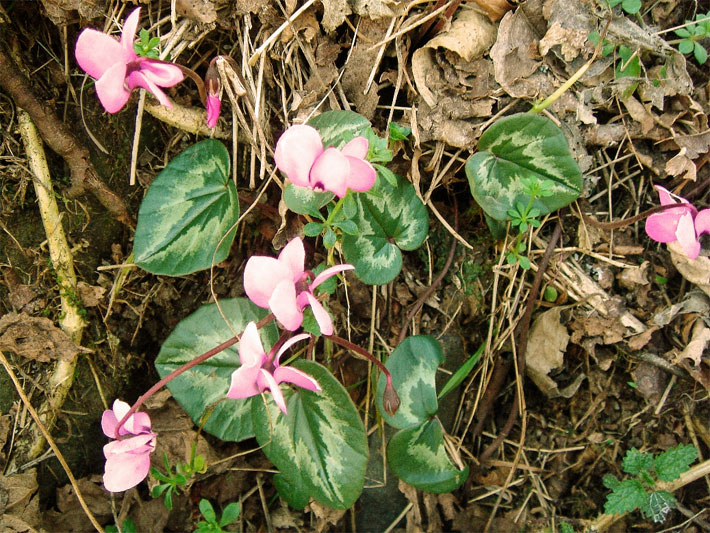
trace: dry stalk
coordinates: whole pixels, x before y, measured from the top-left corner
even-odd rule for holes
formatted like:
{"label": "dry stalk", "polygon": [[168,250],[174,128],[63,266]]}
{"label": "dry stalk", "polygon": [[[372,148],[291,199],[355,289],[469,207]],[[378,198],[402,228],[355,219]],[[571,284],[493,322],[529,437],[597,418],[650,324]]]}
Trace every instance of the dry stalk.
{"label": "dry stalk", "polygon": [[[42,142],[31,118],[23,109],[18,114],[20,131],[33,176],[33,180],[41,217],[47,238],[50,255],[60,293],[62,313],[59,323],[62,329],[76,344],[80,344],[85,322],[81,315],[77,300],[76,278],[72,257],[61,222]],[[77,357],[67,361],[58,360],[47,386],[48,396],[39,410],[39,417],[50,432],[72,385]],[[32,459],[38,457],[45,444],[45,437],[36,427],[32,433],[32,442],[27,453],[27,458]]]}

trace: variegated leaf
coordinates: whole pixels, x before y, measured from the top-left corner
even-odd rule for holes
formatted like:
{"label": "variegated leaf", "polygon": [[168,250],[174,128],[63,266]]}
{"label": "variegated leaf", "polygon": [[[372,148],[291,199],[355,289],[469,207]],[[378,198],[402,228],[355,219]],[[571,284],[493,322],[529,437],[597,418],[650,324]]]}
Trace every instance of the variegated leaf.
{"label": "variegated leaf", "polygon": [[476,201],[489,216],[498,220],[508,220],[508,209],[513,209],[518,201],[527,206],[530,197],[525,193],[522,178],[533,178],[540,181],[551,180],[553,184],[551,196],[537,198],[532,206],[544,215],[567,205],[576,199],[581,192],[582,179],[580,169],[571,154],[563,132],[548,118],[528,113],[519,113],[499,120],[484,132],[479,141],[478,152],[469,158],[465,168],[471,191]]}
{"label": "variegated leaf", "polygon": [[414,250],[424,242],[428,231],[428,214],[425,206],[417,196],[414,187],[401,177],[397,176],[397,185],[393,186],[384,180],[378,178],[374,187],[366,193],[357,195],[358,210],[354,219],[359,231],[356,235],[344,234],[343,239],[343,250],[347,262],[355,265],[355,274],[366,284],[384,284],[393,280],[401,270],[402,260],[401,250]]}
{"label": "variegated leaf", "polygon": [[333,146],[340,149],[349,141],[355,137],[364,135],[366,130],[370,129],[370,122],[363,116],[353,111],[336,110],[332,111],[328,111],[314,117],[308,121],[308,125],[317,129],[321,136],[324,147]]}
{"label": "variegated leaf", "polygon": [[438,404],[435,385],[435,377],[437,368],[444,360],[443,352],[440,344],[434,337],[421,335],[408,337],[402,342],[388,358],[386,365],[392,376],[392,381],[400,400],[400,406],[394,416],[387,414],[383,408],[382,401],[386,383],[385,375],[381,374],[378,382],[377,395],[378,408],[388,424],[400,429],[412,426],[427,420],[438,412]]}
{"label": "variegated leaf", "polygon": [[136,264],[151,273],[178,276],[205,269],[227,258],[237,228],[230,229],[239,217],[239,209],[236,187],[229,177],[229,154],[221,142],[210,139],[195,144],[171,160],[153,181],[140,207],[135,235],[134,255]]}
{"label": "variegated leaf", "polygon": [[454,466],[449,458],[445,449],[441,424],[437,418],[433,418],[415,426],[403,429],[394,435],[390,440],[387,447],[388,463],[394,474],[407,483],[425,491],[437,493],[443,493],[452,491],[462,484],[468,476],[469,467],[460,470]]}
{"label": "variegated leaf", "polygon": [[285,188],[283,195],[283,199],[287,207],[292,211],[298,214],[316,216],[321,208],[333,199],[334,194],[329,192],[318,192],[306,187],[301,187],[290,184]]}
{"label": "variegated leaf", "polygon": [[283,477],[277,486],[292,491],[304,490],[307,494],[285,493],[286,501],[299,503],[312,497],[320,503],[336,509],[346,509],[352,506],[362,491],[368,455],[367,441],[362,422],[355,407],[346,390],[327,369],[315,362],[299,360],[292,364],[317,380],[322,389],[320,394],[296,387],[290,388],[282,387],[289,414],[283,415],[271,398],[267,396],[266,403],[256,400],[252,405],[253,423],[257,440],[263,447],[264,452],[279,470]]}
{"label": "variegated leaf", "polygon": [[[197,425],[207,408],[218,401],[203,428],[208,432],[226,441],[240,441],[253,436],[251,405],[253,401],[261,402],[261,398],[225,399],[231,380],[231,373],[241,365],[236,344],[182,374],[168,383],[168,389]],[[172,371],[231,338],[234,332],[241,333],[249,321],[260,321],[268,312],[256,306],[245,298],[219,300],[224,315],[230,321],[231,331],[227,326],[214,303],[203,306],[180,322],[163,344],[155,363],[156,369],[162,378]],[[266,351],[278,340],[277,328],[273,322],[260,330],[260,336]]]}

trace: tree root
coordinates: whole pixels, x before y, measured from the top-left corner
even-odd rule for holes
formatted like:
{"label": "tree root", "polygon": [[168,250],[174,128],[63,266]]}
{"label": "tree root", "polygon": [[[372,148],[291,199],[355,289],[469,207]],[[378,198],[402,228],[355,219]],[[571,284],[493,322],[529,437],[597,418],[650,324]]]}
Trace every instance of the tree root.
{"label": "tree root", "polygon": [[[20,131],[28,158],[43,225],[47,236],[49,251],[60,294],[62,313],[59,323],[62,330],[79,346],[85,325],[77,300],[76,278],[71,252],[62,226],[42,143],[36,128],[27,112],[19,110],[18,117]],[[67,361],[58,360],[47,387],[48,395],[44,403],[39,410],[39,416],[43,423],[50,431],[56,421],[57,415],[73,383],[74,373],[78,355]],[[40,455],[45,445],[45,438],[38,428],[34,428],[31,436],[32,442],[29,446],[26,458],[33,459]]]}

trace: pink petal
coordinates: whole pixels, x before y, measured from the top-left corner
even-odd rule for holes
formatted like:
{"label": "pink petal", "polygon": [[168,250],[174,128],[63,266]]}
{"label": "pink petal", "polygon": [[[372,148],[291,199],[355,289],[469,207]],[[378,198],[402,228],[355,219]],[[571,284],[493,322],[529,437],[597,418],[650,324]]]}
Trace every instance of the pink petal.
{"label": "pink petal", "polygon": [[324,190],[332,192],[339,197],[344,197],[347,192],[347,180],[350,174],[350,164],[348,158],[335,148],[330,147],[325,150],[315,161],[311,168],[310,177],[310,186],[315,190]]}
{"label": "pink petal", "polygon": [[220,115],[221,107],[221,100],[218,96],[208,95],[207,98],[206,107],[207,117],[206,121],[209,128],[214,128],[217,124]]}
{"label": "pink petal", "polygon": [[274,154],[274,159],[277,167],[284,173],[295,186],[309,187],[309,175],[311,167],[316,159],[323,151],[323,147],[320,135],[315,128],[305,125],[293,125],[282,134],[277,143]]}
{"label": "pink petal", "polygon": [[261,367],[265,358],[265,352],[255,322],[249,322],[241,336],[238,349],[242,367]]}
{"label": "pink petal", "polygon": [[147,90],[154,95],[161,105],[162,105],[171,109],[173,105],[167,96],[149,76],[142,70],[134,71],[129,74],[126,79],[126,83],[131,90],[138,87],[143,88]]}
{"label": "pink petal", "polygon": [[354,265],[346,264],[341,264],[326,269],[316,276],[310,286],[310,289],[313,290],[317,287],[322,283],[331,277],[341,272],[355,269]]}
{"label": "pink petal", "polygon": [[376,176],[376,172],[373,166],[368,162],[362,159],[347,156],[350,166],[350,172],[347,181],[347,187],[355,191],[363,192],[371,189],[375,182]]}
{"label": "pink petal", "polygon": [[699,237],[705,233],[710,233],[710,209],[702,209],[697,215],[694,222],[696,235]]}
{"label": "pink petal", "polygon": [[132,11],[130,15],[126,18],[122,32],[120,44],[127,54],[131,54],[133,59],[137,58],[134,48],[135,37],[140,18],[140,6]]}
{"label": "pink petal", "polygon": [[[668,210],[663,212],[650,215],[646,220],[645,225],[645,230],[650,238],[658,242],[665,243],[676,241],[676,230],[680,214],[668,213]],[[669,211],[675,211],[674,208]]]}
{"label": "pink petal", "polygon": [[302,240],[299,238],[294,238],[282,249],[277,260],[289,269],[293,282],[296,283],[302,279],[304,271],[305,259],[305,251]]}
{"label": "pink petal", "polygon": [[302,388],[316,392],[320,392],[322,389],[316,380],[307,374],[298,369],[286,366],[276,368],[274,372],[274,378],[279,383],[286,382],[291,383]]}
{"label": "pink petal", "polygon": [[262,369],[259,378],[259,385],[262,390],[269,389],[271,392],[275,402],[282,412],[285,414],[287,413],[285,402],[283,395],[278,384],[272,375],[268,372]]}
{"label": "pink petal", "polygon": [[689,213],[684,214],[686,215],[681,216],[678,222],[676,233],[677,239],[687,255],[690,259],[694,259],[698,257],[701,247],[695,233],[695,227],[692,215]]}
{"label": "pink petal", "polygon": [[259,366],[251,367],[242,366],[232,373],[230,387],[226,395],[227,398],[235,399],[248,398],[260,394],[261,391],[257,385],[258,377],[262,369]]}
{"label": "pink petal", "polygon": [[95,79],[101,78],[108,69],[117,63],[127,64],[132,58],[132,56],[128,56],[117,40],[111,37],[106,34],[93,29],[86,29],[82,31],[77,40],[75,50],[75,55],[77,62],[82,69]]}
{"label": "pink petal", "polygon": [[122,455],[139,454],[148,453],[154,449],[155,445],[155,434],[150,433],[120,440],[115,440],[105,445],[103,448],[104,455],[107,459],[113,456]]}
{"label": "pink petal", "polygon": [[102,430],[105,435],[110,438],[113,439],[117,438],[115,431],[118,423],[118,419],[112,410],[105,410],[102,415],[101,424]]}
{"label": "pink petal", "polygon": [[138,60],[140,73],[159,87],[171,87],[183,81],[185,76],[181,68],[174,64],[158,60],[147,58],[139,58]]}
{"label": "pink petal", "polygon": [[310,335],[306,333],[296,335],[287,340],[281,347],[277,353],[274,362],[274,366],[278,368],[281,355],[287,351],[291,346],[300,341],[306,339],[310,337]]}
{"label": "pink petal", "polygon": [[268,308],[270,299],[274,291],[276,286],[284,280],[292,282],[292,273],[286,265],[275,258],[263,256],[252,256],[247,262],[244,272],[244,285],[245,291],[249,299],[255,304],[263,308]]}
{"label": "pink petal", "polygon": [[130,91],[126,89],[124,85],[126,70],[126,65],[122,63],[116,63],[106,71],[100,79],[95,84],[97,95],[102,105],[107,112],[111,113],[115,113],[121,110],[126,103],[130,95]]}
{"label": "pink petal", "polygon": [[151,421],[149,415],[144,412],[136,412],[130,416],[124,425],[124,428],[130,433],[136,435],[148,433],[151,431]]}
{"label": "pink petal", "polygon": [[345,145],[341,151],[343,155],[352,157],[360,159],[365,159],[367,155],[369,147],[369,143],[366,137],[360,136],[354,138]]}
{"label": "pink petal", "polygon": [[685,199],[672,193],[660,185],[656,185],[655,187],[659,195],[659,199],[662,206],[674,204],[678,204],[679,205],[678,209],[669,209],[662,212],[661,214],[667,213],[682,214],[689,210],[694,217],[697,212],[694,206]]}
{"label": "pink petal", "polygon": [[146,478],[150,469],[150,452],[139,455],[118,455],[107,459],[103,479],[106,490],[113,492],[121,492],[129,489],[139,484],[142,480]]}
{"label": "pink petal", "polygon": [[659,185],[655,185],[654,187],[657,191],[659,195],[659,200],[662,206],[673,204],[678,202],[669,191],[665,188]]}
{"label": "pink petal", "polygon": [[284,280],[277,285],[269,301],[269,307],[278,321],[279,321],[286,330],[293,331],[299,328],[303,320],[303,315],[297,301],[295,284],[289,280]]}
{"label": "pink petal", "polygon": [[333,327],[331,318],[329,314],[318,300],[310,292],[306,292],[306,296],[311,307],[315,318],[318,324],[322,334],[328,336],[333,334]]}

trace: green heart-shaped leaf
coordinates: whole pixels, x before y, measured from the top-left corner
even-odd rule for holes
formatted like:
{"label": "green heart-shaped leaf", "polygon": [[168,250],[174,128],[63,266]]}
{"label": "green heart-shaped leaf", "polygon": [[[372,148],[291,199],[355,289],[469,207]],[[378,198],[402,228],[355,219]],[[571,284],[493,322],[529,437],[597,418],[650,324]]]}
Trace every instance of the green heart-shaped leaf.
{"label": "green heart-shaped leaf", "polygon": [[317,129],[320,134],[324,147],[333,146],[340,149],[348,142],[354,138],[360,136],[364,136],[366,131],[370,128],[370,123],[364,116],[352,111],[335,110],[325,112],[312,118],[308,122],[309,125]]}
{"label": "green heart-shaped leaf", "polygon": [[312,189],[305,187],[301,187],[290,184],[285,188],[283,195],[283,199],[287,207],[292,211],[298,214],[314,216],[318,218],[322,218],[319,212],[321,208],[333,199],[334,194],[329,192],[317,192]]}
{"label": "green heart-shaped leaf", "polygon": [[377,179],[375,185],[367,194],[357,194],[358,210],[354,219],[359,231],[356,235],[344,234],[343,239],[343,250],[347,262],[355,265],[355,274],[366,284],[384,284],[393,280],[401,270],[402,262],[401,250],[414,250],[424,242],[428,231],[428,214],[425,206],[417,196],[413,185],[397,175],[397,185],[393,186],[381,179]]}
{"label": "green heart-shaped leaf", "polygon": [[296,387],[283,389],[288,411],[286,416],[280,411],[271,398],[267,398],[266,404],[259,399],[252,404],[253,423],[257,440],[263,447],[263,451],[279,470],[283,478],[276,487],[286,491],[285,500],[299,504],[311,497],[320,503],[336,509],[346,509],[352,506],[362,491],[368,455],[367,441],[362,422],[354,405],[347,392],[328,370],[313,361],[297,360],[292,366],[305,372],[317,380],[322,389],[319,393]]}
{"label": "green heart-shaped leaf", "polygon": [[549,180],[553,182],[552,195],[535,199],[533,205],[542,216],[573,202],[581,192],[582,177],[578,166],[570,151],[563,133],[552,121],[544,117],[528,113],[521,113],[500,119],[484,132],[479,141],[478,152],[469,158],[465,168],[472,194],[476,201],[489,216],[498,220],[508,220],[508,210],[514,208],[517,202],[527,205],[530,197],[525,193],[522,179]]}
{"label": "green heart-shaped leaf", "polygon": [[382,400],[386,384],[385,374],[380,374],[377,390],[377,401],[380,412],[388,424],[400,429],[415,425],[427,420],[437,413],[438,405],[435,382],[436,370],[445,358],[440,343],[431,336],[420,335],[408,337],[397,347],[387,360],[385,365],[392,375],[392,382],[400,400],[400,406],[394,416],[387,414],[383,408]]}
{"label": "green heart-shaped leaf", "polygon": [[388,463],[394,474],[405,482],[422,490],[437,493],[451,492],[463,483],[468,475],[469,467],[460,470],[453,465],[447,454],[444,444],[442,427],[438,419],[434,418],[411,427],[400,430],[390,440],[387,446]]}
{"label": "green heart-shaped leaf", "polygon": [[[207,431],[225,441],[240,441],[255,435],[252,428],[251,405],[252,401],[261,402],[261,398],[225,399],[231,380],[231,373],[241,365],[236,344],[178,376],[167,385],[172,394],[198,426],[205,410],[214,403],[219,401],[203,428]],[[162,378],[177,368],[233,337],[232,331],[228,328],[214,303],[202,307],[180,322],[163,344],[155,363],[156,369]],[[259,322],[268,312],[256,306],[245,298],[220,300],[220,305],[232,328],[236,333],[241,333],[250,321]],[[278,338],[278,330],[273,322],[260,329],[260,337],[267,352]]]}
{"label": "green heart-shaped leaf", "polygon": [[213,264],[226,259],[237,229],[231,228],[240,215],[236,187],[229,177],[229,154],[221,142],[209,139],[195,144],[174,158],[155,178],[141,204],[135,236],[134,255],[136,264],[151,273],[176,276],[183,275],[208,268]]}

